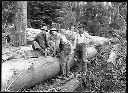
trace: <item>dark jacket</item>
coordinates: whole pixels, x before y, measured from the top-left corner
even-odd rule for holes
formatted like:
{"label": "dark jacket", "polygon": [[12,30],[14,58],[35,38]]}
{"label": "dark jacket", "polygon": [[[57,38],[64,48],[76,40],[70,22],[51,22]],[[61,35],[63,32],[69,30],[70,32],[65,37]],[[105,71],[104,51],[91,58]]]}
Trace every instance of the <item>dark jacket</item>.
{"label": "dark jacket", "polygon": [[41,32],[39,33],[35,36],[34,41],[38,42],[39,46],[43,49],[46,49],[48,46],[48,44],[46,36],[46,32]]}

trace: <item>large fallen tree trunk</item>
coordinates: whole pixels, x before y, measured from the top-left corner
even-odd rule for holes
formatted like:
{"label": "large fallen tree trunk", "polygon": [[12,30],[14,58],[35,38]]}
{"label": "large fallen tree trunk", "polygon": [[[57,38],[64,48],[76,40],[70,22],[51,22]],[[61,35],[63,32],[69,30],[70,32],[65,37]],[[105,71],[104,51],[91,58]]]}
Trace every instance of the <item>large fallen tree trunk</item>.
{"label": "large fallen tree trunk", "polygon": [[[42,57],[44,56],[37,58],[32,58],[26,59],[22,58],[18,59],[14,59],[7,61],[3,63],[2,64],[2,91],[6,90],[15,91],[33,86],[42,82],[47,79],[51,78],[56,75],[60,72],[60,66],[59,64],[60,60],[56,58],[50,56],[46,57]],[[74,60],[74,54],[73,54],[71,55],[70,56],[69,67],[71,68],[75,65]],[[96,55],[96,48],[95,51],[91,52],[88,52],[87,58],[90,58],[94,56],[95,53]],[[89,47],[88,49],[87,47],[87,51],[90,51],[90,49],[92,50],[92,48]]]}
{"label": "large fallen tree trunk", "polygon": [[[13,59],[9,61],[2,63],[2,91],[8,91],[6,90],[14,91],[36,85],[36,84],[41,83],[41,82],[50,78],[58,74],[60,71],[59,59],[49,56],[47,57],[41,57],[37,58],[23,59],[24,58],[18,59]],[[74,65],[73,61],[74,60],[70,61],[70,67],[72,67]]]}
{"label": "large fallen tree trunk", "polygon": [[[88,41],[89,44],[90,40],[92,40],[93,41],[95,46],[102,45],[103,45],[113,40],[108,38],[96,36],[92,36],[86,32],[84,32],[84,33],[86,37],[86,38],[91,39],[89,40]],[[37,34],[41,32],[41,30],[39,29],[27,28],[27,42],[32,42],[30,41],[34,40],[34,38]],[[72,42],[76,39],[75,38],[77,32],[73,32],[69,30],[63,29],[62,28],[60,33],[66,36],[67,39]]]}
{"label": "large fallen tree trunk", "polygon": [[23,88],[28,88],[26,87],[32,86],[41,82],[45,80],[58,74],[60,70],[59,61],[57,58],[50,57],[44,58],[46,57],[41,57],[39,58],[33,58],[26,60],[28,59],[14,59],[9,61],[2,64],[2,90],[5,90],[16,91]]}

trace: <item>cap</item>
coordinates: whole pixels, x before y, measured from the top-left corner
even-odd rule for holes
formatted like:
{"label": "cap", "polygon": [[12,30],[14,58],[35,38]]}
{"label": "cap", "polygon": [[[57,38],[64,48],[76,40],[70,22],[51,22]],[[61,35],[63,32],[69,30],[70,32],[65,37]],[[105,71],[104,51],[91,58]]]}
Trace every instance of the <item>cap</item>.
{"label": "cap", "polygon": [[58,30],[56,28],[53,28],[49,30],[56,31]]}
{"label": "cap", "polygon": [[51,33],[55,31],[57,32],[59,31],[55,28],[51,28],[53,29],[50,29],[49,33],[53,34]]}
{"label": "cap", "polygon": [[47,26],[44,26],[40,29],[43,30],[48,30]]}

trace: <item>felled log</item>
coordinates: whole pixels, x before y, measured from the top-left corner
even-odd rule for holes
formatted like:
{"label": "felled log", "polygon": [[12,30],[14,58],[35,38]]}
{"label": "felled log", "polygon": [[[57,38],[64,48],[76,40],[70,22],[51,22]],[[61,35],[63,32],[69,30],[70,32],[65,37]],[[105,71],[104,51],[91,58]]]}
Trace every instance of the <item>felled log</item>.
{"label": "felled log", "polygon": [[86,54],[83,56],[86,56],[87,59],[89,59],[93,57],[98,53],[95,47],[91,46],[89,47],[87,47],[85,51]]}
{"label": "felled log", "polygon": [[[56,58],[50,56],[46,57],[42,57],[44,56],[37,58],[32,58],[26,59],[22,58],[18,59],[14,59],[7,61],[3,63],[2,64],[2,91],[6,90],[15,91],[33,86],[42,82],[50,78],[51,78],[56,75],[60,72],[60,66],[59,64],[60,60]],[[71,68],[75,65],[74,60],[74,54],[71,54],[70,56],[69,67]],[[87,51],[89,51],[90,55],[87,55],[87,58],[90,58],[94,56],[91,52],[92,49],[92,48],[87,48],[87,49]],[[88,50],[89,49],[91,49],[91,50]]]}
{"label": "felled log", "polygon": [[26,30],[27,34],[27,41],[31,41],[35,39],[34,38],[37,34],[41,32],[43,30],[31,28],[27,28]]}
{"label": "felled log", "polygon": [[89,35],[86,31],[84,34],[86,35],[84,36],[92,40],[93,41],[95,46],[104,45],[110,42],[111,40],[112,42],[112,39],[106,38],[105,37],[93,36]]}
{"label": "felled log", "polygon": [[27,33],[28,35],[33,34],[37,34],[41,32],[43,30],[38,29],[30,28],[25,29],[27,30]]}
{"label": "felled log", "polygon": [[[88,43],[92,42],[93,41],[95,46],[104,45],[110,42],[112,39],[107,38],[103,37],[96,36],[92,36],[88,33],[86,32],[84,32],[85,37],[89,39],[86,39]],[[60,33],[64,34],[67,38],[69,38],[74,41],[76,33],[77,32],[73,32],[68,30],[62,29],[62,32]]]}
{"label": "felled log", "polygon": [[2,60],[5,61],[10,59],[14,57],[13,56],[12,54],[6,54],[2,55]]}
{"label": "felled log", "polygon": [[[33,50],[32,47],[28,46],[22,46],[17,48],[16,47],[4,48],[2,50],[2,60],[4,61],[12,59],[23,58],[24,55],[25,57],[25,53],[24,52],[28,53],[26,55],[27,57],[29,52],[33,52],[34,53],[35,52],[37,52]],[[32,53],[31,53],[31,54],[32,54]]]}
{"label": "felled log", "polygon": [[[93,36],[89,35],[86,31],[84,34],[86,35],[84,36],[92,40],[95,44],[95,46],[102,45],[103,45],[109,42],[110,40],[111,42],[111,39],[103,37],[95,36]],[[41,30],[39,29],[27,28],[27,41],[29,42],[33,40],[34,40],[34,38],[37,34],[41,32]],[[71,41],[71,42],[74,41],[76,33],[77,32],[69,31],[71,30],[61,29],[61,34],[65,35],[67,39]],[[88,43],[92,41],[88,40]]]}
{"label": "felled log", "polygon": [[58,74],[60,70],[59,61],[57,58],[50,57],[44,58],[46,57],[42,57],[38,58],[24,59],[14,59],[4,63],[2,63],[2,88],[3,92],[5,90],[16,91],[20,89],[29,87],[37,84],[41,82]]}
{"label": "felled log", "polygon": [[[33,86],[44,81],[45,80],[46,80],[56,75],[60,72],[60,67],[59,62],[60,60],[56,58],[50,56],[46,57],[42,57],[44,56],[37,58],[24,59],[24,58],[17,59],[13,59],[6,62],[2,63],[2,91],[7,90],[5,91],[9,90],[12,91],[16,91],[20,89],[23,89],[28,87]],[[69,56],[71,57],[71,61],[69,61],[69,66],[72,67],[74,65],[73,56],[74,55]]]}

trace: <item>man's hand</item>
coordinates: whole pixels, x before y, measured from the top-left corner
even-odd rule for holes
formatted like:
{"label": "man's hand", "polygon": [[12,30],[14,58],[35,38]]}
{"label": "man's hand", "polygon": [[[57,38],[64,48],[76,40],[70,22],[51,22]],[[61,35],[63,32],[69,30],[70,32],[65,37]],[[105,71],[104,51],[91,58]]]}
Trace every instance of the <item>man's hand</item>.
{"label": "man's hand", "polygon": [[48,54],[48,50],[46,48],[44,52],[45,54],[45,58]]}

